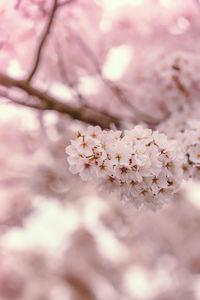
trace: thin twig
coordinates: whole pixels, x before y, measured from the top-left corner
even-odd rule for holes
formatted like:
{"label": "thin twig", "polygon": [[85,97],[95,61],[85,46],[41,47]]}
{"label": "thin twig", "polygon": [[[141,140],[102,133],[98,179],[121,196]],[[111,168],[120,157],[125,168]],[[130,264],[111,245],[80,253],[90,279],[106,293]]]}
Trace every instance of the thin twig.
{"label": "thin twig", "polygon": [[55,47],[58,59],[58,63],[59,69],[62,79],[64,79],[64,82],[72,89],[75,94],[75,95],[79,100],[82,105],[86,105],[86,100],[83,95],[79,92],[74,82],[69,79],[68,75],[64,61],[64,58],[60,47],[57,40],[55,42]]}
{"label": "thin twig", "polygon": [[75,1],[73,0],[69,0],[62,2],[58,3],[58,7],[64,6],[65,5],[70,4]]}
{"label": "thin twig", "polygon": [[20,5],[22,1],[23,0],[17,0],[17,1],[14,8],[17,9],[19,9]]}
{"label": "thin twig", "polygon": [[[58,58],[58,62],[59,70],[61,74],[62,78],[64,78],[65,81],[73,91],[75,94],[75,95],[79,100],[82,105],[82,107],[89,108],[88,103],[87,105],[87,100],[79,91],[74,82],[71,81],[68,76],[67,71],[65,67],[64,61],[64,57],[63,57],[61,49],[58,44],[57,40],[55,46]],[[109,116],[109,113],[105,110],[100,111],[105,115]]]}
{"label": "thin twig", "polygon": [[51,13],[49,17],[48,22],[43,34],[42,35],[41,41],[39,43],[38,50],[37,48],[36,54],[35,61],[33,65],[33,67],[27,80],[30,82],[32,79],[37,70],[41,59],[41,55],[42,53],[43,47],[50,32],[53,22],[58,5],[57,2],[59,0],[54,0],[54,3],[52,8]]}
{"label": "thin twig", "polygon": [[144,121],[145,122],[149,125],[160,124],[161,120],[148,115],[137,108],[133,103],[128,100],[123,90],[120,88],[113,82],[104,77],[99,63],[97,58],[90,48],[85,43],[81,37],[77,34],[73,32],[73,36],[77,39],[76,40],[80,47],[84,52],[93,64],[99,76],[102,81],[111,91],[114,95],[116,97],[117,97],[120,102],[125,105],[134,112],[134,114],[138,116],[140,120]]}

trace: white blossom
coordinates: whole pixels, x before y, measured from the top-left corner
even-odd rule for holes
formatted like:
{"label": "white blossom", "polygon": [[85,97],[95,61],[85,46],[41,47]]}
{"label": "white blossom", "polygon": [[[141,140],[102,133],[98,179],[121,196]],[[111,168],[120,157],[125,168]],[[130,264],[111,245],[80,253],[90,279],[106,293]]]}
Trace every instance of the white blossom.
{"label": "white blossom", "polygon": [[116,191],[121,199],[126,202],[132,203],[136,207],[146,207],[155,210],[163,205],[168,199],[172,199],[174,194],[179,188],[182,178],[182,164],[181,155],[175,142],[168,139],[166,135],[144,128],[141,126],[137,126],[131,130],[119,131],[103,131],[97,126],[95,127],[89,126],[85,132],[79,132],[76,140],[71,141],[71,145],[66,148],[66,152],[68,155],[68,161],[71,173],[78,173],[84,181],[91,180],[96,182],[97,186],[108,191]]}

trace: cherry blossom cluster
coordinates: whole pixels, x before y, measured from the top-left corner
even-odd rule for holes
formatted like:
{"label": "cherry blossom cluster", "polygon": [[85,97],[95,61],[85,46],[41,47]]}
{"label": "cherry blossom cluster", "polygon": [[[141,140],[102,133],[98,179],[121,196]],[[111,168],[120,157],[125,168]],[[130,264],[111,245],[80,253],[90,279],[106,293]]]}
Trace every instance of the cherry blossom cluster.
{"label": "cherry blossom cluster", "polygon": [[191,120],[187,122],[187,126],[185,130],[181,133],[177,133],[177,139],[179,142],[181,148],[184,155],[184,159],[182,167],[183,171],[184,179],[192,178],[195,179],[199,180],[200,178],[200,121],[198,120]]}
{"label": "cherry blossom cluster", "polygon": [[[193,114],[189,118],[195,118],[199,116],[200,79],[200,58],[199,54],[187,51],[173,51],[170,53],[162,52],[159,54],[151,55],[147,56],[145,63],[136,70],[138,71],[133,74],[133,78],[135,78],[134,85],[131,85],[133,98],[136,99],[138,107],[141,107],[141,103],[149,113],[159,119],[165,119],[175,114],[180,115],[179,119],[185,114],[187,114],[187,119],[189,114]],[[170,121],[169,120],[171,126],[171,119]],[[176,116],[174,120],[176,121]]]}
{"label": "cherry blossom cluster", "polygon": [[181,51],[177,51],[179,52],[174,52],[168,55],[164,54],[159,57],[161,58],[156,57],[157,62],[158,62],[155,66],[153,75],[159,83],[159,87],[161,90],[161,95],[164,95],[164,99],[167,106],[170,111],[178,110],[182,110],[183,107],[191,104],[194,100],[199,98],[200,88],[199,82],[200,78],[199,74],[200,66],[200,62],[199,55],[192,53]]}
{"label": "cherry blossom cluster", "polygon": [[123,201],[134,204],[137,207],[147,207],[154,210],[163,205],[167,200],[172,198],[174,194],[178,189],[182,180],[182,160],[176,144],[174,141],[168,139],[166,135],[151,130],[138,125],[131,130],[119,131],[102,131],[100,127],[96,126],[90,126],[83,132],[78,132],[77,139],[71,141],[71,145],[66,148],[66,152],[68,156],[69,170],[74,174],[79,174],[83,181],[91,180],[104,190],[113,191],[117,191]]}

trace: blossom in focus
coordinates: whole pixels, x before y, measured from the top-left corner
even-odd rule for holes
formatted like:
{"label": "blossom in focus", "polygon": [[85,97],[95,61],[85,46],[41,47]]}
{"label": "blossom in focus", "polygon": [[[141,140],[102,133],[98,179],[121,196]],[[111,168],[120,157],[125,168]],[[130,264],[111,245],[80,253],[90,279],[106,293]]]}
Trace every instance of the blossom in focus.
{"label": "blossom in focus", "polygon": [[110,191],[116,191],[117,193],[124,202],[132,203],[136,207],[146,207],[155,210],[163,205],[168,199],[172,199],[174,194],[178,189],[182,180],[182,156],[178,149],[176,142],[168,139],[166,135],[142,127],[139,125],[130,130],[120,131],[102,131],[100,127],[89,126],[87,130],[78,133],[76,140],[72,140],[70,145],[65,149],[68,156],[68,162],[70,166],[70,171],[75,174],[79,174],[83,181],[92,180],[101,188]]}

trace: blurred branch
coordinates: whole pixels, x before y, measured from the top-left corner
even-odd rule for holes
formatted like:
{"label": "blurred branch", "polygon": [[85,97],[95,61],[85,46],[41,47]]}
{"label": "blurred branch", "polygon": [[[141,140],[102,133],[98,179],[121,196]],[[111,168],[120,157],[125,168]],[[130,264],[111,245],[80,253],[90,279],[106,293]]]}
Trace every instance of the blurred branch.
{"label": "blurred branch", "polygon": [[[73,31],[73,37],[75,37],[76,41],[80,47],[84,52],[89,59],[93,64],[96,69],[97,72],[100,76],[103,81],[106,79],[103,77],[100,65],[96,56],[93,52],[83,40],[78,34]],[[70,28],[69,28],[70,30],[72,29]]]}
{"label": "blurred branch", "polygon": [[63,55],[62,54],[61,48],[56,40],[55,45],[55,47],[58,59],[58,65],[61,76],[65,83],[74,91],[75,95],[79,100],[81,104],[86,106],[86,99],[84,97],[78,90],[75,83],[69,79],[66,68]]}
{"label": "blurred branch", "polygon": [[[48,36],[51,30],[52,25],[54,20],[57,9],[60,7],[71,3],[75,1],[74,0],[70,0],[59,3],[58,4],[58,0],[54,0],[54,1],[48,21],[43,33],[36,52],[36,55],[34,63],[27,80],[30,82],[37,71],[41,59],[42,51]],[[19,7],[21,0],[18,0],[18,1],[15,7]]]}
{"label": "blurred branch", "polygon": [[[72,106],[59,100],[45,92],[31,86],[30,82],[26,80],[18,80],[8,76],[0,73],[0,85],[9,88],[15,87],[20,89],[25,92],[30,96],[35,97],[41,101],[41,105],[17,100],[12,98],[9,99],[18,104],[42,110],[53,110],[62,113],[67,114],[73,118],[81,121],[87,123],[94,125],[99,125],[103,128],[110,128],[110,124],[114,124],[118,129],[120,124],[120,119],[115,116],[111,115],[111,114],[100,111],[95,108],[87,106],[77,107]],[[8,94],[4,94],[3,98],[4,97],[9,98]]]}
{"label": "blurred branch", "polygon": [[65,1],[58,3],[58,7],[60,7],[71,3],[75,1],[76,0],[69,0]]}
{"label": "blurred branch", "polygon": [[[67,83],[70,88],[72,89],[75,94],[75,95],[79,100],[83,107],[88,108],[87,101],[85,97],[81,94],[77,88],[75,83],[69,79],[66,68],[64,58],[62,54],[61,47],[59,47],[59,45],[57,41],[56,41],[55,45],[56,51],[58,58],[58,62],[59,70],[63,79],[64,79],[65,83]],[[108,115],[108,113],[104,110],[100,111],[105,115]]]}
{"label": "blurred branch", "polygon": [[48,22],[45,29],[44,30],[44,34],[43,32],[41,40],[39,43],[38,49],[36,52],[35,63],[34,61],[33,67],[27,80],[30,81],[31,81],[38,68],[41,59],[41,55],[42,53],[43,47],[50,32],[53,22],[57,8],[58,7],[57,0],[54,0],[54,3],[52,8],[51,13],[49,17]]}
{"label": "blurred branch", "polygon": [[[58,62],[59,70],[61,74],[62,77],[69,86],[71,88],[72,88],[75,93],[76,96],[84,107],[87,107],[87,101],[84,96],[80,93],[75,85],[68,77],[67,70],[66,70],[64,58],[62,54],[61,47],[59,47],[59,45],[57,41],[56,41],[55,45],[56,51],[58,58]],[[106,83],[115,95],[116,96],[120,97],[121,102],[126,105],[130,104],[127,100],[121,89],[115,85],[110,81],[109,81],[103,77],[99,64],[97,59],[90,49],[84,44],[80,38],[80,43],[82,43],[82,46],[87,54],[91,59],[96,67],[97,71],[104,83]],[[138,118],[141,119],[150,125],[157,124],[161,121],[160,120],[152,118],[138,110],[135,106],[134,111],[137,115]],[[103,113],[106,114],[105,110]],[[135,118],[133,121],[136,122]],[[132,105],[131,108],[133,108]]]}
{"label": "blurred branch", "polygon": [[[113,82],[104,77],[103,73],[102,72],[101,67],[99,63],[97,58],[90,48],[85,43],[81,37],[76,33],[73,32],[73,35],[75,38],[80,47],[93,64],[97,72],[101,79],[104,83],[118,99],[121,103],[125,105],[130,109],[131,109],[137,118],[138,120],[146,122],[149,126],[159,124],[164,119],[161,120],[151,116],[143,112],[136,107],[133,103],[128,100],[123,90],[119,87]],[[168,118],[168,115],[166,115],[166,118]]]}
{"label": "blurred branch", "polygon": [[0,97],[2,97],[10,101],[11,102],[15,103],[15,104],[24,106],[36,109],[43,110],[45,109],[45,107],[31,103],[26,102],[13,97],[14,96],[10,96],[7,92],[3,91],[0,91]]}
{"label": "blurred branch", "polygon": [[19,9],[20,3],[21,5],[22,0],[17,0],[14,8],[17,9]]}

